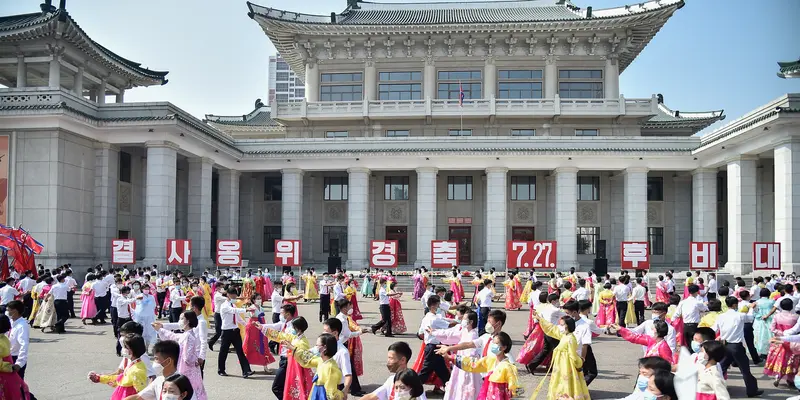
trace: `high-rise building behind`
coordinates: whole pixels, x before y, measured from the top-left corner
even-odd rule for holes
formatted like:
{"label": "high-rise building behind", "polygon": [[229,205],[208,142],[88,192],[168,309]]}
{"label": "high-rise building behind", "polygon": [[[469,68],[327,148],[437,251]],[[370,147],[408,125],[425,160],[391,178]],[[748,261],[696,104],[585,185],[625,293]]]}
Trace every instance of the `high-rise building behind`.
{"label": "high-rise building behind", "polygon": [[305,97],[305,88],[304,83],[290,68],[286,61],[282,59],[279,55],[274,55],[269,57],[269,76],[268,80],[269,90],[269,105],[276,101],[279,103],[296,102],[302,101]]}

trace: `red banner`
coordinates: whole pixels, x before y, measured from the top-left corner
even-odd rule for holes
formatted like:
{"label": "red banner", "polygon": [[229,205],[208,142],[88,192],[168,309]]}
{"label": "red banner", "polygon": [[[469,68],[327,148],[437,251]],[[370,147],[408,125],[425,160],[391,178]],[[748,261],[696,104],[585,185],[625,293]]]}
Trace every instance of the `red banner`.
{"label": "red banner", "polygon": [[459,254],[458,241],[432,240],[431,243],[431,267],[436,268],[451,268],[459,265]]}
{"label": "red banner", "polygon": [[649,242],[621,242],[621,269],[649,269],[650,264],[649,255]]}
{"label": "red banner", "polygon": [[557,243],[554,241],[508,241],[507,246],[507,259],[506,264],[507,268],[512,269],[518,268],[523,269],[533,268],[534,269],[554,269],[557,265]]}
{"label": "red banner", "polygon": [[777,242],[753,242],[753,270],[781,270],[781,244]]}
{"label": "red banner", "polygon": [[111,248],[112,246],[111,259],[112,264],[122,264],[131,265],[135,264],[135,239],[112,239]]}
{"label": "red banner", "polygon": [[301,266],[301,240],[275,240],[275,250],[274,265],[280,267],[291,266],[289,267]]}
{"label": "red banner", "polygon": [[690,242],[690,270],[718,270],[718,242]]}
{"label": "red banner", "polygon": [[216,262],[218,266],[229,266],[242,267],[242,240],[217,240]]}
{"label": "red banner", "polygon": [[397,267],[398,261],[397,253],[398,251],[398,240],[372,240],[370,243],[370,266],[373,268],[393,268]]}
{"label": "red banner", "polygon": [[192,260],[191,249],[191,240],[185,239],[167,239],[166,241],[167,265],[191,265]]}

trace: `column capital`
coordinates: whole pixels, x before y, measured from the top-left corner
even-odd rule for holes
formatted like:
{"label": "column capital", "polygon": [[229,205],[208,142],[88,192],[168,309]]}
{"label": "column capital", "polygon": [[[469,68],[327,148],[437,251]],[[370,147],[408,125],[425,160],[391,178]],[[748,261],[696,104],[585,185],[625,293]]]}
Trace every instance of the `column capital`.
{"label": "column capital", "polygon": [[553,170],[554,174],[567,173],[577,173],[580,169],[576,167],[558,167]]}
{"label": "column capital", "polygon": [[291,174],[302,175],[300,176],[304,175],[304,170],[296,168],[289,168],[285,169],[281,169],[281,174],[284,175]]}
{"label": "column capital", "polygon": [[358,173],[362,173],[369,174],[370,172],[371,171],[367,168],[361,167],[355,167],[353,168],[348,168],[347,170],[348,174]]}
{"label": "column capital", "polygon": [[757,155],[742,154],[744,155],[740,155],[726,159],[726,164],[730,164],[735,162],[744,161],[758,161],[759,159]]}
{"label": "column capital", "polygon": [[219,173],[221,175],[230,175],[237,178],[241,176],[242,175],[241,171],[230,169],[222,169],[224,170],[220,170]]}
{"label": "column capital", "polygon": [[438,173],[438,168],[434,167],[419,167],[414,170],[419,174],[420,173],[431,173],[435,174]]}
{"label": "column capital", "polygon": [[206,157],[192,157],[187,159],[190,164],[196,163],[207,164],[212,164],[212,166],[215,162],[214,159]]}
{"label": "column capital", "polygon": [[145,143],[145,147],[148,148],[170,148],[177,151],[181,148],[175,143],[170,141],[152,140],[154,141],[146,141]]}
{"label": "column capital", "polygon": [[709,174],[717,174],[719,169],[715,168],[698,168],[690,172],[692,175]]}
{"label": "column capital", "polygon": [[792,136],[778,140],[775,144],[774,142],[775,147],[776,147],[787,144],[800,144],[800,137]]}
{"label": "column capital", "polygon": [[96,149],[107,149],[113,151],[119,152],[121,149],[117,146],[113,144],[104,142],[95,142],[93,146]]}
{"label": "column capital", "polygon": [[489,167],[485,169],[486,174],[495,173],[501,173],[505,174],[508,173],[509,168],[505,167]]}
{"label": "column capital", "polygon": [[650,169],[646,167],[629,167],[624,170],[625,175],[626,174],[633,173],[647,173]]}

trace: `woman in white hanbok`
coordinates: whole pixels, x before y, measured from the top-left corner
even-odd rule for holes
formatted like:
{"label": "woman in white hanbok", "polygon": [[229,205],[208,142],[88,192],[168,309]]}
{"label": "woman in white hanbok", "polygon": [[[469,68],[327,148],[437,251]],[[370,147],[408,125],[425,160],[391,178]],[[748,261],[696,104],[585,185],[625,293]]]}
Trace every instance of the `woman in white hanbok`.
{"label": "woman in white hanbok", "polygon": [[153,328],[152,323],[156,321],[156,299],[152,294],[152,289],[150,285],[144,285],[142,288],[142,292],[136,296],[135,307],[134,306],[133,320],[143,326],[143,338],[148,348],[155,343],[157,336],[157,331]]}
{"label": "woman in white hanbok", "polygon": [[[475,400],[480,395],[483,378],[480,373],[467,372],[453,365],[450,380],[446,383],[445,388],[444,400]],[[456,320],[462,323],[451,328],[431,331],[431,335],[435,336],[442,344],[449,345],[453,345],[464,342],[473,342],[479,338],[477,327],[478,315],[473,311],[469,311],[465,314],[457,313]],[[470,348],[472,349],[461,350],[456,354],[463,356],[475,357],[479,358],[483,356],[478,348]]]}

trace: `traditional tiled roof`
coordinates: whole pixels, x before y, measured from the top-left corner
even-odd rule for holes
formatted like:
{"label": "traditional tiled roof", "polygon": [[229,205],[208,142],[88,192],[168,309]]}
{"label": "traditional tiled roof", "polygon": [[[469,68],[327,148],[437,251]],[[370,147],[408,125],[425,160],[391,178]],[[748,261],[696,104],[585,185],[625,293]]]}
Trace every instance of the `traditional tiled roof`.
{"label": "traditional tiled roof", "polygon": [[606,153],[610,152],[619,153],[628,153],[632,152],[641,153],[650,153],[654,152],[665,153],[686,153],[691,150],[680,148],[672,148],[632,149],[610,147],[596,148],[579,148],[573,147],[533,149],[525,147],[467,148],[430,148],[420,149],[411,147],[407,148],[398,147],[400,148],[376,148],[354,149],[267,149],[244,151],[244,154],[275,155],[301,155],[312,154],[316,155],[325,154],[359,153],[357,154],[374,153],[407,153],[422,152],[426,153],[430,152],[435,153],[454,153],[471,152],[476,153],[517,152],[566,153],[583,152]]}
{"label": "traditional tiled roof", "polygon": [[518,0],[447,3],[443,2],[419,3],[375,3],[350,0],[348,8],[339,14],[333,13],[329,16],[304,14],[264,7],[248,2],[249,16],[257,21],[281,54],[299,77],[304,78],[304,55],[297,43],[296,35],[392,35],[458,33],[478,31],[527,32],[626,29],[629,33],[627,50],[619,55],[620,71],[624,70],[644,48],[673,13],[684,5],[684,0],[654,0],[634,5],[591,11],[577,7],[565,0]]}
{"label": "traditional tiled roof", "polygon": [[56,36],[71,43],[100,63],[127,77],[136,86],[162,85],[167,83],[167,71],[157,71],[142,67],[140,63],[129,60],[118,55],[91,39],[81,28],[65,9],[50,7],[42,5],[43,12],[38,13],[24,14],[0,17],[0,43],[7,43],[18,44],[23,41],[28,40]]}
{"label": "traditional tiled roof", "polygon": [[778,62],[778,63],[780,69],[777,75],[782,78],[800,78],[800,58],[796,61],[786,62]]}
{"label": "traditional tiled roof", "polygon": [[641,125],[642,129],[659,129],[670,128],[674,129],[687,128],[692,130],[694,134],[716,122],[725,119],[724,110],[711,111],[705,112],[684,112],[670,109],[664,103],[658,103],[658,113],[647,121]]}
{"label": "traditional tiled roof", "polygon": [[266,106],[262,106],[255,109],[251,112],[245,115],[237,116],[219,116],[211,114],[206,114],[205,117],[204,122],[218,125],[249,126],[278,127],[281,126],[277,121],[272,118],[270,108]]}

